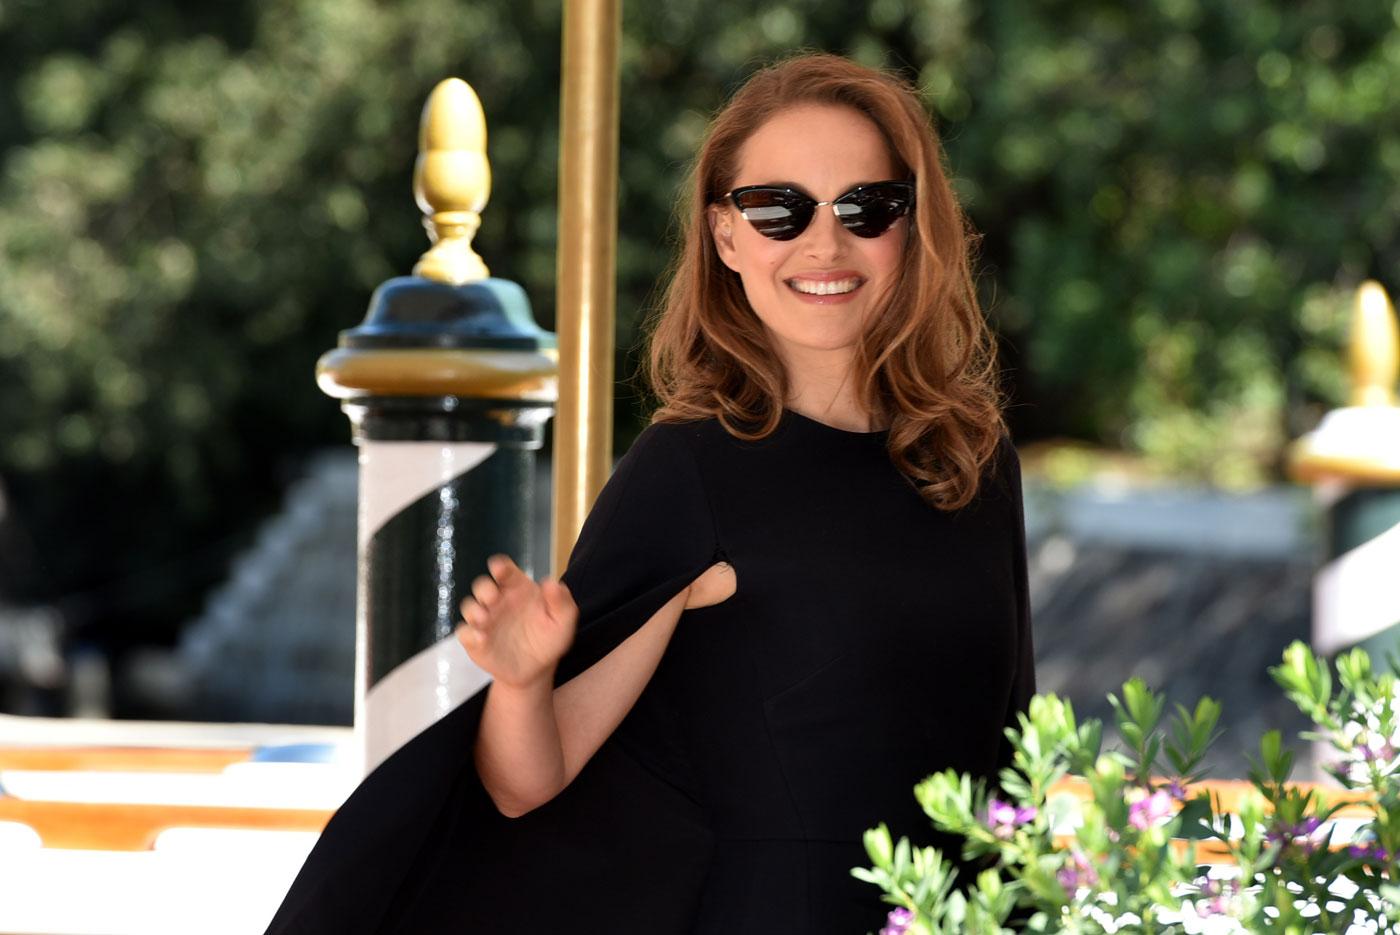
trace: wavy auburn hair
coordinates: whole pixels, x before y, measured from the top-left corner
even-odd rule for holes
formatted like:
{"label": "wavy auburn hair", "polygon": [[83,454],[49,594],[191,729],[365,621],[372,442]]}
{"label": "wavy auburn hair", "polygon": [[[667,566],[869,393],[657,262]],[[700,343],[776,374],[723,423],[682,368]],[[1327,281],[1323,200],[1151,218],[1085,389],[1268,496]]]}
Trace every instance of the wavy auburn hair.
{"label": "wavy auburn hair", "polygon": [[900,177],[914,177],[917,189],[899,272],[873,312],[853,354],[853,386],[875,420],[889,423],[888,456],[930,505],[949,511],[967,505],[976,495],[980,479],[1005,430],[993,339],[980,309],[971,272],[971,256],[979,240],[956,201],[942,164],[944,158],[935,130],[913,87],[897,76],[823,52],[787,58],[754,74],[713,118],[678,205],[681,242],[660,307],[647,324],[645,374],[659,403],[651,422],[679,422],[714,417],[735,437],[756,441],[776,430],[788,392],[787,374],[757,315],[748,304],[740,277],[719,260],[707,219],[707,205],[732,187],[744,143],[767,119],[792,106],[815,104],[846,106],[868,117],[883,134]]}

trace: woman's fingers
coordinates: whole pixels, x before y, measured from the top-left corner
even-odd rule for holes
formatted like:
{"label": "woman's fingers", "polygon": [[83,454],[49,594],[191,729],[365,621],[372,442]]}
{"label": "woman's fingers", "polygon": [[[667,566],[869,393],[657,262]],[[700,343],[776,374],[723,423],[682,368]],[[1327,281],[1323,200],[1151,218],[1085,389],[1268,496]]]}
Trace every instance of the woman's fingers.
{"label": "woman's fingers", "polygon": [[496,554],[487,559],[491,576],[479,576],[471,582],[471,595],[461,600],[460,609],[463,621],[456,629],[457,638],[475,664],[503,682],[522,683],[536,677],[566,649],[576,624],[578,611],[568,588],[556,579],[548,578],[537,584],[507,556]]}
{"label": "woman's fingers", "polygon": [[471,586],[472,595],[481,604],[489,608],[500,594],[500,589],[490,576],[480,575],[473,580]]}
{"label": "woman's fingers", "polygon": [[551,617],[557,621],[564,622],[574,615],[577,609],[567,585],[551,577],[546,579],[541,585],[541,591],[548,611]]}
{"label": "woman's fingers", "polygon": [[473,579],[470,586],[471,595],[461,600],[460,609],[463,620],[471,627],[489,629],[495,622],[494,618],[504,606],[501,602],[505,590],[518,588],[522,584],[534,584],[507,555],[497,554],[488,557],[488,566],[492,575],[480,575]]}
{"label": "woman's fingers", "polygon": [[533,580],[507,555],[500,553],[488,556],[487,563],[488,569],[497,584],[504,590],[522,583],[534,584]]}
{"label": "woman's fingers", "polygon": [[465,623],[458,625],[455,629],[455,634],[462,645],[469,650],[474,649],[481,645],[485,637],[482,631]]}
{"label": "woman's fingers", "polygon": [[476,628],[486,628],[491,622],[489,610],[472,598],[466,598],[461,605],[461,611],[464,621],[470,626]]}

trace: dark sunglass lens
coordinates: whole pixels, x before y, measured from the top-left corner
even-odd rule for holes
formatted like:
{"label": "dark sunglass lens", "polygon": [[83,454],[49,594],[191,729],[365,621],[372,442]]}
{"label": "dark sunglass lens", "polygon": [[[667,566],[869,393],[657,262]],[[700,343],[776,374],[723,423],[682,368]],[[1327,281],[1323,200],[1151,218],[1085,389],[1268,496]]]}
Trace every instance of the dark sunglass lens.
{"label": "dark sunglass lens", "polygon": [[878,185],[864,188],[838,201],[836,207],[842,224],[857,236],[872,238],[882,235],[900,218],[909,212],[913,195],[905,185]]}
{"label": "dark sunglass lens", "polygon": [[778,240],[789,240],[799,235],[810,221],[814,204],[779,190],[753,190],[738,194],[735,200],[742,214],[761,235]]}

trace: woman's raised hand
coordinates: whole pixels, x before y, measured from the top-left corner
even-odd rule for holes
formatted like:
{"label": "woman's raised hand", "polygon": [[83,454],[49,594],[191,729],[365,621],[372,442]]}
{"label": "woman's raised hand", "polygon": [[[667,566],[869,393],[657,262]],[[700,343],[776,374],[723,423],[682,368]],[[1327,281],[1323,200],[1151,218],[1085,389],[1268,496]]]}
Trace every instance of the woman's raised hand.
{"label": "woman's raised hand", "polygon": [[551,677],[556,665],[573,641],[579,611],[566,585],[549,576],[537,584],[507,556],[498,554],[487,558],[489,574],[476,577],[471,584],[472,595],[461,602],[463,621],[455,632],[471,659],[500,683],[523,687]]}

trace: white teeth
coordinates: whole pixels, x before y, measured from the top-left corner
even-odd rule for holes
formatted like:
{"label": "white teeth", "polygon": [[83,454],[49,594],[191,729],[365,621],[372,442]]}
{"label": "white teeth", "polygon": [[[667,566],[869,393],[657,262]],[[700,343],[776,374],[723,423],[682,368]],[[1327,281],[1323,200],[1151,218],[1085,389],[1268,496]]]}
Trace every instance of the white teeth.
{"label": "white teeth", "polygon": [[834,281],[817,281],[798,279],[787,280],[789,286],[800,292],[817,295],[826,295],[841,294],[851,292],[861,284],[862,280],[857,277]]}

